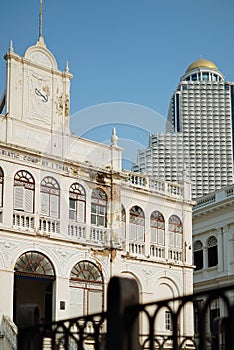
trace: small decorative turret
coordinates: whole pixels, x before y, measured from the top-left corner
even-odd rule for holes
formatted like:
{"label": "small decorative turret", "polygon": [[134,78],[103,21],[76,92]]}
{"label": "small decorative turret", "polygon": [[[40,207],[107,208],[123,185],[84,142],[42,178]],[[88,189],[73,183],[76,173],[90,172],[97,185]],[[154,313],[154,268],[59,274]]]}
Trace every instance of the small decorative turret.
{"label": "small decorative turret", "polygon": [[118,138],[118,136],[116,134],[116,129],[114,128],[112,129],[112,133],[111,140],[112,146],[117,146]]}
{"label": "small decorative turret", "polygon": [[13,43],[13,42],[14,41],[10,40],[9,52],[14,52]]}
{"label": "small decorative turret", "polygon": [[65,72],[69,72],[69,68],[68,61],[66,61],[66,63]]}

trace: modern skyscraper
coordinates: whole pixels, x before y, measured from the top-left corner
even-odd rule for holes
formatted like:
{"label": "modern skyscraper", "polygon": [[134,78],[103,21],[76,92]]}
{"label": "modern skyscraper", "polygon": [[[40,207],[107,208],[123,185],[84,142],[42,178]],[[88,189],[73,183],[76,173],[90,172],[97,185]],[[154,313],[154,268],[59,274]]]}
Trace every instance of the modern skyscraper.
{"label": "modern skyscraper", "polygon": [[[177,89],[172,96],[169,108],[166,132],[165,136],[159,135],[151,136],[149,146],[146,150],[139,151],[137,165],[134,165],[133,170],[138,171],[145,172],[157,177],[164,177],[168,181],[178,181],[181,175],[181,170],[186,166],[189,171],[192,182],[192,188],[193,198],[201,196],[224,186],[229,185],[233,182],[233,129],[234,107],[234,83],[225,82],[224,77],[215,64],[210,61],[203,59],[199,59],[190,65],[180,80]],[[162,161],[164,156],[164,162],[159,161],[157,150],[160,154],[160,148],[165,150],[160,155]],[[183,150],[183,155],[180,154],[180,150]],[[166,143],[162,148],[162,142]]]}

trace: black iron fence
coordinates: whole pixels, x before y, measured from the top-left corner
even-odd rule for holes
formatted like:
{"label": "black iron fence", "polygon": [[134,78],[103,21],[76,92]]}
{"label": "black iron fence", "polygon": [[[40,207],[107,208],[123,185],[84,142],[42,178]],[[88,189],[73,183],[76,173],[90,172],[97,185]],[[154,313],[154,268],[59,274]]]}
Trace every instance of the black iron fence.
{"label": "black iron fence", "polygon": [[176,299],[164,300],[147,304],[138,304],[139,295],[137,286],[134,280],[112,277],[108,287],[108,299],[107,312],[40,325],[19,327],[18,338],[18,350],[40,350],[45,349],[50,350],[112,350],[169,349],[228,350],[234,349],[234,285],[181,297]]}

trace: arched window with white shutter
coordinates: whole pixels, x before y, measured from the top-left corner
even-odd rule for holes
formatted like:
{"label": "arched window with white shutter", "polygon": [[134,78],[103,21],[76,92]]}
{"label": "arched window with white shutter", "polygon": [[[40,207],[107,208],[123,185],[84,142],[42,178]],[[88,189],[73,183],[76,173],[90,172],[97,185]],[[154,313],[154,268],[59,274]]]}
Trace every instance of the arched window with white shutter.
{"label": "arched window with white shutter", "polygon": [[168,232],[169,238],[169,247],[177,248],[181,249],[182,247],[182,241],[183,227],[182,223],[180,219],[177,215],[171,215],[169,218],[169,228]]}
{"label": "arched window with white shutter", "polygon": [[40,193],[41,191],[41,215],[57,219],[59,218],[60,204],[60,188],[58,183],[57,180],[52,177],[48,176],[44,178],[43,178],[41,182]]}
{"label": "arched window with white shutter", "polygon": [[34,213],[34,202],[35,182],[33,176],[27,171],[23,170],[19,170],[15,175],[14,180],[14,210],[19,211],[21,211],[29,213]]}
{"label": "arched window with white shutter", "polygon": [[158,211],[153,211],[150,218],[151,236],[151,243],[159,244],[160,245],[164,245],[165,243],[165,221],[163,215]]}
{"label": "arched window with white shutter", "polygon": [[78,183],[74,183],[70,186],[69,193],[69,220],[76,222],[83,223],[87,222],[86,221],[86,194],[84,189],[83,186]]}
{"label": "arched window with white shutter", "polygon": [[130,209],[130,224],[129,237],[129,241],[139,241],[143,242],[144,240],[145,220],[145,218],[143,210],[138,206],[135,206]]}

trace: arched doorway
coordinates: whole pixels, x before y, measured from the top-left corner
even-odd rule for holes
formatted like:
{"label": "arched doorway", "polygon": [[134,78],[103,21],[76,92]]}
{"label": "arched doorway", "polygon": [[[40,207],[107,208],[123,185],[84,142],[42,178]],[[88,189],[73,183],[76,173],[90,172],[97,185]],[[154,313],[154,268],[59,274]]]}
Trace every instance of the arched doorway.
{"label": "arched doorway", "polygon": [[[35,251],[30,251],[21,255],[18,259],[15,265],[14,288],[14,322],[18,325],[25,323],[25,320],[31,324],[39,322],[52,322],[52,311],[53,289],[53,283],[55,279],[55,273],[53,265],[45,255]],[[34,310],[38,310],[35,315]]]}

